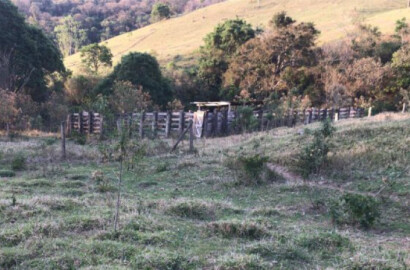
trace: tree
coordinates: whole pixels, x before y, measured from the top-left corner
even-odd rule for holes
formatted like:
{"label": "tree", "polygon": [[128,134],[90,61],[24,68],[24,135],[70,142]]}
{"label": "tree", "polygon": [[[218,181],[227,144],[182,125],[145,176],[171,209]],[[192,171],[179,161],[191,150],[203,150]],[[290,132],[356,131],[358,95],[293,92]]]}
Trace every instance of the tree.
{"label": "tree", "polygon": [[359,24],[357,27],[357,31],[352,39],[352,48],[356,53],[356,58],[374,57],[376,53],[377,46],[380,41],[381,33],[378,27],[372,27],[371,25],[367,25]]}
{"label": "tree", "polygon": [[281,75],[285,70],[298,68],[304,66],[313,66],[316,62],[314,44],[319,32],[312,23],[301,23],[297,25],[290,24],[286,27],[277,28],[273,31],[269,32],[249,41],[239,48],[237,54],[230,64],[228,69],[224,75],[224,85],[231,90],[230,94],[231,98],[237,96],[245,91],[250,94],[251,98],[262,100],[266,98],[273,92],[282,90],[287,88],[285,81],[281,79]]}
{"label": "tree", "polygon": [[172,98],[172,93],[168,81],[163,77],[157,60],[152,56],[146,53],[142,53],[134,52],[135,53],[130,53],[122,57],[121,62],[114,67],[114,71],[96,87],[95,92],[97,94],[111,95],[114,91],[114,81],[129,81],[133,86],[137,87],[141,86],[144,92],[149,93],[154,104],[164,107]]}
{"label": "tree", "polygon": [[36,101],[44,101],[49,94],[46,85],[45,76],[54,72],[64,72],[64,67],[61,55],[52,41],[44,35],[42,31],[25,23],[24,19],[18,12],[16,7],[8,0],[0,0],[0,88],[15,92],[24,92],[30,95]]}
{"label": "tree", "polygon": [[171,11],[168,5],[163,3],[155,3],[152,8],[151,15],[151,20],[152,22],[156,22],[161,20],[170,18],[171,14]]}
{"label": "tree", "polygon": [[236,19],[234,20],[229,20],[219,25],[210,33],[204,38],[205,45],[200,48],[200,54],[198,76],[202,83],[202,88],[206,93],[204,96],[211,100],[215,100],[219,99],[219,92],[222,86],[223,74],[228,69],[228,63],[233,55],[235,54],[238,47],[239,47],[247,41],[255,37],[255,31],[253,30],[251,25],[240,19]]}
{"label": "tree", "polygon": [[400,39],[403,46],[406,41],[406,37],[408,37],[410,33],[410,28],[407,22],[405,17],[401,19],[396,21],[396,25],[395,30],[396,34]]}
{"label": "tree", "polygon": [[86,40],[86,34],[85,30],[81,29],[81,25],[71,16],[64,17],[59,25],[55,27],[54,31],[56,35],[60,49],[65,57],[66,56],[70,55],[76,52],[80,47],[80,46],[84,44]]}
{"label": "tree", "polygon": [[102,66],[112,66],[112,58],[113,56],[109,48],[103,45],[100,45],[96,43],[95,43],[88,45],[81,48],[81,55],[82,61],[86,66],[88,68],[95,74],[98,74],[99,68]]}
{"label": "tree", "polygon": [[368,107],[376,105],[380,108],[387,108],[393,105],[392,98],[393,100],[398,92],[388,87],[391,80],[391,71],[389,66],[383,66],[381,62],[369,57],[367,58],[357,59],[342,72],[341,82],[346,88],[346,93],[351,99],[351,105],[362,107]]}
{"label": "tree", "polygon": [[400,87],[400,93],[402,97],[402,103],[409,103],[410,91],[410,45],[406,45],[395,53],[393,57],[392,66],[396,79],[396,84],[399,89]]}
{"label": "tree", "polygon": [[146,110],[152,106],[152,102],[149,93],[144,93],[141,86],[137,87],[130,82],[120,81],[116,81],[114,84],[114,92],[111,97],[110,102],[112,106],[115,111],[122,114],[126,113],[130,113],[138,111],[138,112]]}
{"label": "tree", "polygon": [[273,29],[281,28],[283,27],[287,27],[292,24],[297,22],[290,17],[286,15],[288,14],[284,11],[283,11],[274,15],[272,19],[269,22],[269,26]]}

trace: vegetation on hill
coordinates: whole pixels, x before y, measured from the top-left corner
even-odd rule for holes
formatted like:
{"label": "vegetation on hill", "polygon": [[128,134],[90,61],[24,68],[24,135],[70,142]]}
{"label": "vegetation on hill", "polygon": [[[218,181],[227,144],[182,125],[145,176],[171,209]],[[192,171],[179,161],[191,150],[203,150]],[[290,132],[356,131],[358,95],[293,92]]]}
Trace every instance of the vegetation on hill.
{"label": "vegetation on hill", "polygon": [[[155,52],[159,60],[164,66],[169,62],[178,59],[184,58],[186,62],[191,63],[192,54],[203,44],[203,39],[216,25],[228,20],[238,18],[245,20],[255,26],[267,28],[269,21],[275,13],[285,10],[293,18],[301,22],[313,22],[321,34],[317,40],[321,44],[340,39],[352,30],[354,22],[361,21],[365,24],[376,26],[384,33],[393,33],[395,21],[404,17],[409,21],[410,17],[405,0],[380,0],[368,1],[354,0],[336,1],[322,0],[305,2],[298,0],[267,0],[259,1],[235,0],[221,2],[172,19],[147,26],[143,28],[105,41],[107,46],[112,50],[114,57],[114,63],[118,62],[122,56],[132,51],[147,52]],[[65,62],[68,68],[77,71],[82,63],[78,53],[70,57],[66,58]]]}
{"label": "vegetation on hill", "polygon": [[[62,1],[50,0],[45,1],[23,0],[13,0],[13,2],[25,16],[28,22],[38,26],[51,36],[58,40],[61,49],[64,55],[69,55],[77,51],[81,46],[102,41],[123,33],[127,32],[140,28],[149,24],[150,20],[155,21],[157,20],[156,10],[158,6],[155,1],[129,0],[116,1],[112,0],[106,1],[95,0],[74,1],[66,0]],[[208,0],[204,1],[194,0],[172,0],[160,4],[160,7],[164,7],[167,11],[166,18],[170,17],[171,13],[180,14],[188,12],[220,1],[218,0]],[[71,43],[75,43],[75,46],[71,46]]]}
{"label": "vegetation on hill", "polygon": [[[331,147],[324,167],[302,181],[294,172],[298,171],[298,158],[303,147],[311,143],[313,134],[319,128],[319,124],[307,125],[302,134],[298,128],[282,128],[267,132],[196,141],[197,154],[187,154],[186,145],[169,155],[169,144],[158,141],[142,141],[131,137],[144,155],[135,161],[126,159],[122,177],[122,189],[117,226],[114,230],[117,196],[119,163],[115,148],[118,139],[109,140],[83,146],[70,141],[67,145],[67,161],[60,161],[59,143],[53,138],[15,138],[14,142],[0,140],[0,269],[86,268],[139,269],[270,269],[274,268],[295,269],[406,269],[410,267],[409,247],[410,223],[408,212],[410,175],[408,166],[409,154],[410,115],[397,113],[379,115],[371,118],[340,121],[335,124],[336,130],[330,140]],[[288,171],[268,170],[273,167],[286,167]],[[234,157],[237,166],[228,166]],[[244,177],[251,180],[257,177],[259,181],[244,181]],[[112,148],[114,155],[106,156]]]}

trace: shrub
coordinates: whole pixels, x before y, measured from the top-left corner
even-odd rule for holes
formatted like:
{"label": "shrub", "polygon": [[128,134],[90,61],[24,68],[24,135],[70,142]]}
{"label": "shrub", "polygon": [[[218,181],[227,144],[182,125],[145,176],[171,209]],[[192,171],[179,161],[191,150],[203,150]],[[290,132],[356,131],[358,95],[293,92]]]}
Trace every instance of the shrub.
{"label": "shrub", "polygon": [[232,124],[235,129],[243,133],[257,129],[258,125],[258,121],[256,117],[254,116],[253,109],[252,107],[247,107],[243,106],[245,107],[239,107],[236,112],[237,116]]}
{"label": "shrub", "polygon": [[267,171],[265,166],[267,161],[268,161],[268,157],[256,154],[254,155],[245,156],[237,157],[230,157],[225,161],[225,165],[229,168],[234,170],[238,172],[238,177],[241,182],[248,185],[261,183]]}
{"label": "shrub", "polygon": [[378,203],[373,197],[356,194],[348,193],[337,199],[332,201],[330,208],[330,214],[333,222],[337,224],[344,224],[359,225],[364,228],[368,228],[373,225],[380,215]]}
{"label": "shrub", "polygon": [[335,129],[332,124],[330,119],[326,119],[322,124],[322,128],[314,132],[314,137],[312,142],[302,149],[302,151],[298,160],[298,167],[301,173],[304,178],[308,178],[312,173],[318,173],[325,162],[329,151],[331,146],[329,140],[333,135]]}
{"label": "shrub", "polygon": [[0,170],[0,177],[13,177],[15,176],[15,172],[14,171],[6,170]]}
{"label": "shrub", "polygon": [[110,179],[106,177],[102,171],[94,171],[92,174],[92,179],[95,183],[96,188],[98,192],[103,192],[101,193],[113,191],[115,190],[115,187],[110,183]]}
{"label": "shrub", "polygon": [[20,171],[24,169],[25,169],[26,165],[26,159],[23,155],[19,154],[18,155],[14,157],[11,163],[11,166],[12,170],[16,171]]}
{"label": "shrub", "polygon": [[81,145],[85,145],[87,141],[87,139],[85,135],[80,133],[76,131],[73,131],[71,134],[71,139],[77,144]]}

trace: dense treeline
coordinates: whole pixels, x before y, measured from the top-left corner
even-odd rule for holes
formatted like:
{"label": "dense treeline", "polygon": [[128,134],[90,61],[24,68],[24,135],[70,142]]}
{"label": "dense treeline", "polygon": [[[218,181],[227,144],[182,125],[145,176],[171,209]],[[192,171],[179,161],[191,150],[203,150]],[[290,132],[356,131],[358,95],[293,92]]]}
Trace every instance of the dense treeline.
{"label": "dense treeline", "polygon": [[[199,50],[199,57],[192,67],[178,67],[178,61],[170,62],[166,68],[161,68],[155,57],[146,53],[133,52],[123,56],[120,62],[112,68],[112,54],[105,45],[92,44],[81,48],[83,67],[80,74],[73,75],[64,69],[60,53],[55,44],[38,29],[26,23],[9,0],[0,0],[0,20],[1,28],[0,39],[0,125],[10,125],[16,128],[33,128],[56,127],[69,111],[89,110],[102,113],[107,120],[117,114],[145,110],[183,109],[189,107],[191,101],[205,101],[222,100],[246,102],[260,100],[265,108],[279,113],[292,109],[302,109],[310,106],[338,108],[348,106],[374,107],[374,111],[396,110],[409,103],[410,91],[410,28],[405,19],[397,21],[394,35],[384,35],[376,28],[358,23],[356,29],[347,38],[318,47],[315,43],[320,33],[312,23],[298,22],[284,12],[274,15],[267,29],[257,29],[241,19],[228,20],[220,24],[204,38],[204,44]],[[155,16],[167,16],[167,9],[159,6]]]}
{"label": "dense treeline", "polygon": [[263,101],[266,107],[275,110],[313,106],[333,107],[352,106],[372,107],[376,110],[396,110],[409,100],[410,80],[410,47],[409,43],[410,29],[405,19],[397,21],[394,35],[384,35],[375,27],[358,23],[355,30],[347,38],[317,47],[315,42],[320,33],[312,23],[297,22],[282,12],[274,16],[266,30],[254,29],[244,21],[238,19],[220,24],[205,39],[205,44],[200,50],[200,58],[197,66],[189,70],[178,69],[175,64],[170,65],[172,69],[169,73],[173,76],[175,96],[185,103],[194,98],[192,89],[196,90],[195,99],[210,100]]}
{"label": "dense treeline", "polygon": [[64,0],[60,1],[50,0],[12,0],[15,4],[26,17],[29,23],[40,26],[47,33],[59,41],[60,47],[64,55],[68,55],[78,50],[80,46],[101,41],[126,32],[145,26],[151,21],[158,21],[158,10],[160,10],[159,15],[168,7],[168,17],[172,14],[180,14],[221,1],[222,0],[173,0],[165,1],[161,5],[152,0],[123,0],[119,1],[115,0]]}

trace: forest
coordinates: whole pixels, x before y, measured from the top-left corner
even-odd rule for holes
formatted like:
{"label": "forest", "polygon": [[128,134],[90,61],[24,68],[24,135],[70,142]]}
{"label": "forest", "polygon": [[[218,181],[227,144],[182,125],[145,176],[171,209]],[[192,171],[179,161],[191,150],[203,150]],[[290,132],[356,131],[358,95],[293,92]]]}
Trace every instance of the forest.
{"label": "forest", "polygon": [[150,0],[123,0],[119,1],[113,0],[106,1],[82,0],[70,0],[64,1],[44,0],[40,1],[32,0],[12,0],[29,23],[37,26],[42,29],[58,43],[61,50],[64,55],[69,55],[75,52],[82,46],[97,42],[103,41],[117,35],[137,29],[156,21],[162,18],[155,15],[155,10],[162,5],[166,6],[167,12],[160,15],[166,17],[175,16],[221,1],[219,0],[176,0],[160,3]]}

